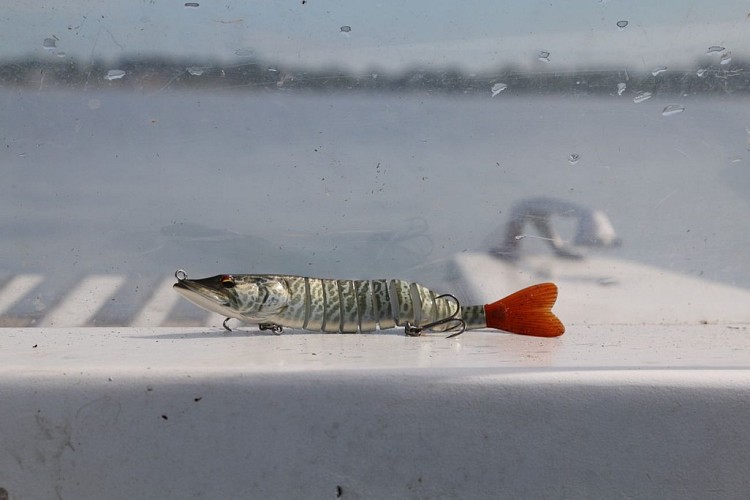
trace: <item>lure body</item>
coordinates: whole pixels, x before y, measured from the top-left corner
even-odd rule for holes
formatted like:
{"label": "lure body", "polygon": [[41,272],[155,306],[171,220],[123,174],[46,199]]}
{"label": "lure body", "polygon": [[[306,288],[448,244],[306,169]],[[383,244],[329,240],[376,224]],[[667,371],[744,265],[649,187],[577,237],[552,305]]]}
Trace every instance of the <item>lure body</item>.
{"label": "lure body", "polygon": [[[340,280],[284,275],[221,275],[191,281],[182,270],[174,274],[178,280],[174,285],[176,291],[195,304],[210,311],[275,330],[280,327],[335,333],[361,333],[404,326],[407,333],[418,335],[423,326],[433,331],[449,331],[461,324],[462,330],[492,327],[529,335],[556,336],[564,333],[564,327],[550,310],[558,294],[554,284],[535,285],[539,296],[545,298],[530,317],[531,323],[525,326],[506,321],[508,314],[503,312],[498,323],[497,304],[462,306],[452,295],[440,295],[419,284],[397,279],[355,280]],[[541,314],[550,325],[533,319]]]}

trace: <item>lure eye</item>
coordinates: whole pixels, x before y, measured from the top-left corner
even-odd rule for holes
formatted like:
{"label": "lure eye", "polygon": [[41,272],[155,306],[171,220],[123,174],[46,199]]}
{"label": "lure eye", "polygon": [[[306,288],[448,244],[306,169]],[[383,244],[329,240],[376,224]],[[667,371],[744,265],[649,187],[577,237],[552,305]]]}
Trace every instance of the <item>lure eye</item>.
{"label": "lure eye", "polygon": [[235,287],[235,281],[232,275],[222,275],[219,280],[221,285],[225,288],[231,288]]}

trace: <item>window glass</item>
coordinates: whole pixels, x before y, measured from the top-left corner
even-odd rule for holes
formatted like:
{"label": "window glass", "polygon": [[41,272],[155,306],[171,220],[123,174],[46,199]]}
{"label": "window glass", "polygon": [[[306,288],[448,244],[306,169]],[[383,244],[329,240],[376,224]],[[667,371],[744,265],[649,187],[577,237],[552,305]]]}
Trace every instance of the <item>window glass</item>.
{"label": "window glass", "polygon": [[0,189],[0,326],[150,325],[218,324],[222,320],[183,301],[170,289],[177,268],[196,278],[224,273],[276,273],[343,278],[405,278],[469,301],[487,301],[531,282],[554,280],[560,287],[560,306],[568,323],[615,322],[746,321],[750,282],[750,232],[745,229],[750,206],[750,124],[749,85],[750,9],[746,1],[698,2],[594,1],[348,2],[328,0],[189,2],[33,1],[6,2],[0,21],[0,158],[3,177]]}

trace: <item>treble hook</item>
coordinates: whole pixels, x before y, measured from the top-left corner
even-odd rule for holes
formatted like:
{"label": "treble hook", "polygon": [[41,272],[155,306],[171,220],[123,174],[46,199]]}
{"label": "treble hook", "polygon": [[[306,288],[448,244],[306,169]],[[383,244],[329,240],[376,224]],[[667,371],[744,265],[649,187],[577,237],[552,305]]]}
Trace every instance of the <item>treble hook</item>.
{"label": "treble hook", "polygon": [[445,338],[453,338],[463,333],[466,329],[466,322],[461,318],[455,317],[460,313],[461,309],[459,300],[453,294],[444,294],[435,298],[438,299],[452,299],[456,306],[455,311],[449,316],[421,326],[415,326],[407,322],[404,328],[405,330],[405,334],[409,336],[420,336],[423,330],[428,330],[436,326],[443,325],[452,321],[457,322],[445,331],[457,328],[461,329]]}
{"label": "treble hook", "polygon": [[275,335],[281,335],[283,332],[283,327],[279,325],[272,323],[262,323],[258,325],[260,331],[268,330],[272,331]]}
{"label": "treble hook", "polygon": [[227,322],[232,318],[228,317],[223,321],[222,325],[227,331],[231,332],[233,331],[227,324]]}

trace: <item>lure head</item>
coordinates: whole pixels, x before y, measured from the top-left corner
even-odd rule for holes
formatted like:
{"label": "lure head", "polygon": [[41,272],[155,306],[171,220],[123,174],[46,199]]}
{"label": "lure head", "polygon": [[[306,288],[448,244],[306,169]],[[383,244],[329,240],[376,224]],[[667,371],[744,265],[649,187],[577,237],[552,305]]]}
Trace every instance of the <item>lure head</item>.
{"label": "lure head", "polygon": [[289,290],[284,282],[269,276],[257,275],[234,275],[224,274],[197,280],[188,279],[187,275],[183,270],[179,270],[174,274],[178,281],[172,286],[175,290],[192,303],[206,310],[217,313],[229,318],[234,318],[253,323],[265,321],[282,311],[286,306],[289,300]]}

